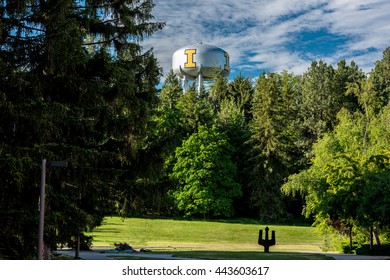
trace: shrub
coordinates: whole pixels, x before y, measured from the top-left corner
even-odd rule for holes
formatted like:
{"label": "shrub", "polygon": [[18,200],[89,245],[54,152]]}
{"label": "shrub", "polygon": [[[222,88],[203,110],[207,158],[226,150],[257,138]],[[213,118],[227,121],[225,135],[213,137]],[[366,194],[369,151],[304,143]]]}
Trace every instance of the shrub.
{"label": "shrub", "polygon": [[370,245],[368,244],[363,244],[356,248],[356,250],[355,250],[357,255],[367,255],[386,256],[390,256],[390,244],[377,245],[373,245],[373,249],[371,253],[370,249]]}

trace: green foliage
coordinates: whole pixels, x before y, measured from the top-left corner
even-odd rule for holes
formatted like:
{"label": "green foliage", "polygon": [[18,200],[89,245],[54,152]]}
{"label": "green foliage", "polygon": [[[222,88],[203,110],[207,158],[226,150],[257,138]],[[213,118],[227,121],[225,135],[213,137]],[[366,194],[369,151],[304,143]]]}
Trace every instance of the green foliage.
{"label": "green foliage", "polygon": [[171,176],[178,181],[179,186],[172,194],[177,204],[178,209],[184,212],[186,216],[200,215],[207,216],[232,216],[234,213],[233,204],[233,199],[241,195],[240,185],[236,182],[237,170],[231,159],[233,148],[222,134],[218,132],[216,128],[209,129],[204,126],[199,126],[198,132],[190,136],[182,145],[176,149],[176,161]]}
{"label": "green foliage", "polygon": [[0,7],[0,144],[1,184],[0,218],[3,229],[0,235],[0,247],[5,248],[14,258],[29,258],[36,253],[35,245],[38,213],[37,208],[39,192],[39,165],[42,158],[68,161],[68,169],[48,168],[45,243],[54,246],[58,243],[64,244],[85,230],[99,225],[104,215],[111,212],[124,175],[139,157],[139,150],[146,131],[146,124],[152,107],[156,101],[156,86],[159,80],[160,70],[151,50],[142,54],[140,43],[143,37],[163,27],[162,23],[151,23],[152,0],[108,2],[94,1],[3,1]]}
{"label": "green foliage", "polygon": [[251,190],[248,186],[248,158],[250,146],[247,143],[250,137],[250,133],[244,110],[237,105],[234,100],[226,99],[221,102],[219,112],[217,113],[216,124],[219,131],[223,131],[226,136],[229,143],[235,148],[231,158],[233,162],[237,167],[237,181],[241,186],[243,194],[241,197],[235,200],[236,202],[234,206],[237,215],[251,216],[252,209],[249,208],[248,198],[251,194]]}
{"label": "green foliage", "polygon": [[228,79],[221,74],[217,74],[216,76],[215,74],[214,80],[212,85],[210,85],[209,97],[208,97],[211,102],[212,103],[214,108],[218,110],[220,109],[220,105],[222,101],[230,98],[228,87],[229,84]]}
{"label": "green foliage", "polygon": [[254,89],[252,84],[249,78],[246,78],[240,74],[234,78],[228,85],[229,98],[235,101],[237,105],[244,113],[246,120],[248,121],[252,118],[251,113],[251,102],[253,97]]}
{"label": "green foliage", "polygon": [[[181,142],[183,138],[187,136],[187,132],[182,121],[184,117],[184,113],[180,109],[178,105],[179,101],[182,97],[182,90],[178,79],[175,74],[171,71],[167,77],[160,93],[159,103],[158,103],[148,124],[148,133],[144,149],[149,159],[155,159],[153,164],[149,165],[155,170],[165,171],[163,168],[167,158],[172,156],[176,148]],[[162,175],[155,172],[154,176]]]}
{"label": "green foliage", "polygon": [[303,120],[303,124],[310,136],[310,139],[317,139],[325,132],[329,130],[336,121],[336,115],[340,107],[340,106],[333,90],[333,84],[334,70],[332,66],[328,65],[322,61],[317,62],[313,62],[307,72],[303,75],[302,86],[302,104],[300,110]]}
{"label": "green foliage", "polygon": [[337,97],[336,98],[338,103],[339,109],[344,108],[351,112],[355,112],[358,108],[358,103],[357,96],[352,95],[348,94],[347,90],[349,85],[365,79],[366,75],[362,71],[355,63],[354,61],[351,61],[350,65],[347,65],[345,60],[341,60],[337,65],[337,68],[335,68],[334,73],[333,82],[334,86],[333,87]]}
{"label": "green foliage", "polygon": [[390,190],[389,186],[390,182],[390,161],[388,156],[377,155],[369,158],[369,159],[365,164],[365,171],[362,178],[362,186],[363,184],[362,193],[361,204],[358,209],[362,225],[368,226],[378,222],[382,226],[390,226]]}
{"label": "green foliage", "polygon": [[[313,146],[314,157],[310,168],[299,173],[290,176],[288,182],[284,184],[282,190],[287,194],[302,193],[306,203],[304,210],[305,216],[314,215],[317,224],[326,224],[334,227],[344,234],[348,233],[352,236],[350,231],[352,226],[368,227],[374,225],[379,228],[386,228],[388,224],[389,207],[390,203],[389,199],[390,191],[388,187],[389,177],[389,158],[386,154],[389,148],[383,145],[383,136],[387,140],[390,127],[380,121],[387,112],[386,107],[380,115],[371,114],[370,118],[360,112],[350,113],[344,108],[338,115],[339,123],[335,128],[333,132],[327,133]],[[383,131],[378,135],[377,130]],[[369,112],[368,105],[365,112]]]}
{"label": "green foliage", "polygon": [[100,224],[104,215],[116,211],[122,215],[178,214],[172,210],[173,199],[180,211],[188,216],[231,216],[236,214],[276,221],[286,220],[299,207],[301,197],[304,201],[303,213],[324,228],[331,226],[340,233],[348,233],[362,243],[368,227],[373,227],[382,237],[388,232],[390,211],[389,185],[390,129],[389,81],[390,50],[386,49],[368,78],[353,61],[348,66],[343,59],[335,67],[316,60],[302,76],[295,76],[286,72],[262,74],[253,85],[250,79],[238,74],[232,81],[216,74],[214,85],[198,94],[193,85],[184,95],[177,77],[171,71],[159,93],[156,88],[161,70],[151,50],[143,52],[140,43],[143,38],[162,28],[165,24],[152,21],[153,1],[3,1],[0,5],[0,219],[3,229],[0,235],[0,246],[15,258],[31,258],[35,253],[35,243],[39,186],[39,164],[42,158],[53,160],[66,160],[69,164],[67,169],[49,168],[47,176],[47,217],[45,242],[54,246],[58,243],[66,244],[84,231]]}
{"label": "green foliage", "polygon": [[378,96],[378,100],[381,104],[383,106],[387,105],[390,100],[390,49],[389,47],[384,50],[382,59],[375,62],[375,66],[370,76],[372,77],[374,89]]}
{"label": "green foliage", "polygon": [[213,121],[214,111],[211,103],[204,91],[199,95],[193,86],[192,88],[189,88],[186,94],[181,95],[178,101],[177,107],[180,111],[180,121],[184,129],[188,136],[197,131],[199,126],[204,125],[211,125]]}
{"label": "green foliage", "polygon": [[390,254],[390,244],[374,245],[373,245],[371,250],[370,246],[371,247],[369,244],[365,244],[361,245],[362,244],[357,244],[354,250],[355,250],[356,255],[365,255],[384,256],[389,256]]}
{"label": "green foliage", "polygon": [[255,91],[252,104],[252,111],[253,119],[249,125],[251,135],[248,143],[251,147],[251,177],[250,185],[252,190],[251,199],[254,207],[258,212],[260,218],[266,220],[276,220],[286,215],[282,195],[280,191],[280,187],[284,179],[289,173],[294,166],[293,160],[295,156],[295,136],[292,124],[296,113],[293,100],[293,97],[296,92],[296,82],[291,75],[284,73],[281,74],[273,73],[264,74],[257,79]]}
{"label": "green foliage", "polygon": [[302,91],[299,101],[299,111],[300,125],[298,126],[301,131],[300,140],[300,146],[306,154],[306,159],[309,160],[311,156],[311,146],[326,132],[331,131],[338,121],[337,114],[343,107],[353,112],[358,106],[356,96],[347,94],[346,90],[349,85],[355,83],[364,78],[363,74],[352,61],[348,67],[344,61],[340,61],[336,70],[322,61],[313,61],[307,72],[303,74],[301,85]]}

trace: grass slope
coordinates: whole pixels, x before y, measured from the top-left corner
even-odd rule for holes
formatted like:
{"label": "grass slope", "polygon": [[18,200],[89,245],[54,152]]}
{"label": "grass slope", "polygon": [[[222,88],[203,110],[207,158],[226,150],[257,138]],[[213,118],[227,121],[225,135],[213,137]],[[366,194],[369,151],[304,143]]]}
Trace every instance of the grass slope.
{"label": "grass slope", "polygon": [[[204,253],[205,257],[208,253],[212,258],[212,252],[226,252],[227,257],[235,259],[234,253],[243,252],[262,252],[264,247],[257,245],[259,230],[264,229],[267,225],[239,223],[216,222],[204,221],[187,221],[168,219],[145,219],[131,218],[123,220],[117,217],[107,217],[104,221],[103,225],[97,228],[92,232],[86,233],[94,239],[93,247],[106,246],[113,247],[114,243],[125,242],[136,248],[149,248],[155,251],[173,251],[178,254],[187,252],[187,255],[192,252]],[[286,253],[290,252],[321,251],[320,247],[322,243],[322,238],[315,230],[315,228],[304,226],[291,226],[269,225],[270,230],[276,230],[276,246],[272,246],[270,252],[281,252]]]}

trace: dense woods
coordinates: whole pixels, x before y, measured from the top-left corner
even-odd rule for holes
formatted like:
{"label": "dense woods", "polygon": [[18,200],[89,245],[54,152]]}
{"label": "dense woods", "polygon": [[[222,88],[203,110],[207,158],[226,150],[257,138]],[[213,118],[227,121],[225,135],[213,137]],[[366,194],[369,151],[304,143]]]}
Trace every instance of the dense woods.
{"label": "dense woods", "polygon": [[86,231],[98,226],[105,215],[204,218],[247,217],[263,222],[288,223],[301,219],[302,215],[326,232],[335,231],[363,243],[369,242],[370,232],[374,233],[377,243],[388,238],[390,231],[390,49],[384,50],[382,59],[376,62],[371,73],[365,73],[353,62],[341,61],[335,66],[315,60],[302,76],[286,72],[261,74],[255,79],[239,75],[229,80],[216,74],[214,82],[198,94],[193,85],[184,95],[176,75],[171,72],[165,77],[163,86],[158,89],[162,71],[151,50],[142,50],[142,38],[164,27],[163,23],[153,22],[153,1],[106,0],[94,1],[27,1],[3,1],[0,5],[0,170],[0,247],[3,253],[12,258],[34,258],[36,250],[40,177],[40,163],[42,159],[68,161],[68,168],[48,168],[45,235],[45,245],[49,249],[61,244],[70,245]]}

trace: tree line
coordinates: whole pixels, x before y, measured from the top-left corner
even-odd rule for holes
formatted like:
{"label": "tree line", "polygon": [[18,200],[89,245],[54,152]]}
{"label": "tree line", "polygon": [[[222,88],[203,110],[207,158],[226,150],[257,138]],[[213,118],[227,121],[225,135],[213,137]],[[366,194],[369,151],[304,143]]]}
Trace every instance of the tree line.
{"label": "tree line", "polygon": [[45,231],[46,250],[61,245],[72,246],[78,237],[87,242],[84,232],[100,225],[105,215],[186,217],[192,218],[251,217],[263,222],[290,222],[304,215],[323,229],[334,229],[351,237],[371,230],[379,243],[389,232],[390,191],[389,187],[390,125],[389,105],[390,75],[390,49],[386,49],[381,60],[377,61],[371,73],[366,74],[352,61],[349,65],[343,60],[334,66],[315,60],[304,74],[296,75],[284,71],[280,73],[263,73],[254,80],[239,74],[230,81],[216,74],[213,83],[198,94],[194,85],[183,95],[179,79],[170,71],[160,89],[156,88],[163,72],[152,52],[143,50],[141,44],[143,38],[162,28],[164,23],[152,21],[153,1],[108,0],[92,1],[3,1],[0,5],[0,181],[0,253],[12,258],[27,259],[36,255],[40,172],[41,159],[68,161],[68,168],[48,168]]}
{"label": "tree line", "polygon": [[353,61],[348,65],[343,59],[334,67],[322,61],[314,61],[303,75],[295,75],[284,71],[280,73],[263,73],[253,81],[246,77],[239,75],[230,81],[217,74],[212,85],[198,94],[194,87],[183,95],[178,78],[171,71],[167,77],[159,95],[159,100],[149,124],[150,129],[146,141],[145,151],[149,158],[157,158],[151,177],[139,180],[151,191],[139,196],[129,195],[124,208],[134,215],[138,210],[162,215],[211,218],[220,217],[251,217],[263,222],[291,222],[302,214],[325,232],[334,231],[349,237],[351,251],[354,237],[360,243],[368,242],[371,234],[379,245],[381,237],[388,241],[390,204],[390,138],[389,111],[390,47],[384,51],[382,59],[376,62],[371,73],[365,74]]}

